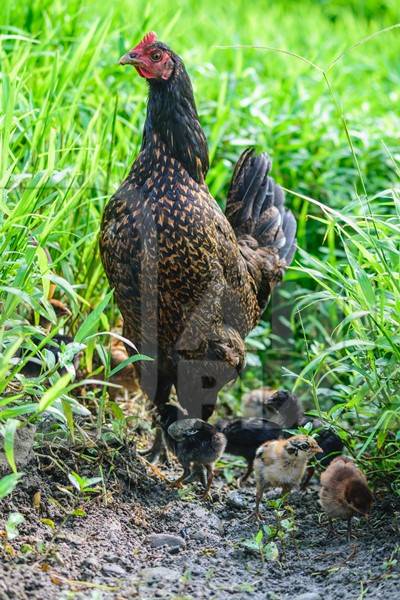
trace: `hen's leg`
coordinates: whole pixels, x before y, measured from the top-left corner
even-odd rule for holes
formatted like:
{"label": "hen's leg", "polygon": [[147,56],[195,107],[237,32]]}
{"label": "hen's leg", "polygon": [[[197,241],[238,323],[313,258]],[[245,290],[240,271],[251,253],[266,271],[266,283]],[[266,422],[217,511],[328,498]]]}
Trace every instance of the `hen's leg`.
{"label": "hen's leg", "polygon": [[[158,413],[162,419],[165,412],[167,403],[168,403],[172,386],[171,382],[160,375],[158,375],[157,387],[154,398],[154,403]],[[156,436],[152,446],[149,450],[144,453],[144,455],[149,462],[153,463],[157,463],[161,454],[165,449],[164,441],[161,427],[157,427],[156,432]]]}
{"label": "hen's leg", "polygon": [[163,439],[162,431],[160,427],[157,427],[154,441],[150,449],[138,453],[151,463],[154,464],[158,463],[162,453],[165,453],[165,447]]}

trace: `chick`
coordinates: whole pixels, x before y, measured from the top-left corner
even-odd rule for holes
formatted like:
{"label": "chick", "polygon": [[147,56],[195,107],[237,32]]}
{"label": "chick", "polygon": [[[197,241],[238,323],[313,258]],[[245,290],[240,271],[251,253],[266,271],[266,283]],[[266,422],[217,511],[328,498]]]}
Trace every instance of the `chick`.
{"label": "chick", "polygon": [[[320,421],[312,420],[313,428],[319,429],[315,435],[315,439],[323,451],[317,454],[315,458],[319,466],[326,468],[343,450],[344,444],[340,437],[331,429],[328,427],[323,427]],[[305,475],[302,482],[301,487],[304,491],[306,489],[315,471],[315,467],[312,465],[307,466]]]}
{"label": "chick", "polygon": [[323,509],[328,515],[330,524],[329,533],[333,531],[332,518],[347,519],[347,541],[351,540],[352,520],[352,516],[359,515],[367,516],[372,508],[373,497],[368,485],[366,477],[348,457],[341,456],[335,458],[328,467],[321,475],[321,486],[319,495],[320,503]]}
{"label": "chick", "polygon": [[[260,416],[274,423],[283,429],[295,428],[301,426],[311,423],[313,428],[318,430],[314,436],[322,450],[315,458],[319,465],[325,467],[330,463],[332,459],[343,451],[344,445],[339,436],[331,429],[322,425],[321,421],[305,416],[298,398],[293,394],[285,390],[274,390],[271,388],[263,387],[245,394],[243,402],[243,411],[246,416],[253,417]],[[303,481],[301,485],[302,489],[306,489],[315,471],[315,467],[311,465],[307,467]],[[287,437],[290,435],[283,433],[283,437]],[[229,435],[228,437],[228,447],[229,445]],[[274,438],[266,438],[265,440]]]}
{"label": "chick", "polygon": [[217,429],[225,435],[227,441],[225,452],[238,456],[244,457],[247,462],[247,469],[244,475],[238,479],[237,483],[239,487],[248,479],[253,470],[253,465],[257,450],[264,442],[282,437],[283,432],[275,423],[262,418],[240,418],[236,419],[221,419],[216,424]]}
{"label": "chick", "polygon": [[320,447],[313,437],[302,435],[297,435],[291,437],[286,440],[277,440],[264,443],[257,451],[254,463],[254,467],[256,479],[256,498],[255,517],[260,518],[259,506],[266,488],[271,487],[281,487],[283,494],[287,493],[294,487],[299,486],[304,474],[308,460],[321,451]]}
{"label": "chick", "polygon": [[298,398],[291,393],[285,390],[274,390],[268,387],[262,387],[247,393],[243,398],[243,413],[245,417],[258,417],[265,418],[276,423],[279,427],[286,428],[295,427],[299,425],[303,418],[303,411]]}
{"label": "chick", "polygon": [[178,486],[183,482],[190,480],[192,474],[191,465],[194,470],[205,467],[207,474],[204,497],[208,497],[213,479],[213,468],[215,461],[223,454],[226,444],[226,439],[223,433],[219,432],[214,426],[200,419],[194,418],[188,418],[175,421],[168,428],[169,445],[176,455],[184,470],[182,476],[172,484]]}

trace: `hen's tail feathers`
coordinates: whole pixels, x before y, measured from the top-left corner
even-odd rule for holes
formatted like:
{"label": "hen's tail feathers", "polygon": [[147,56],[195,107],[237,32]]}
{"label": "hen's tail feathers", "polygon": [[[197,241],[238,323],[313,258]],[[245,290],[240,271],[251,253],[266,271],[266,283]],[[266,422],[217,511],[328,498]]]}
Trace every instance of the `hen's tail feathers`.
{"label": "hen's tail feathers", "polygon": [[252,148],[248,148],[242,154],[235,168],[228,195],[226,215],[234,230],[239,241],[252,247],[274,250],[279,258],[282,268],[289,266],[293,258],[296,248],[296,222],[292,212],[284,208],[285,196],[283,190],[269,175],[271,168],[271,161],[266,153],[257,156]]}

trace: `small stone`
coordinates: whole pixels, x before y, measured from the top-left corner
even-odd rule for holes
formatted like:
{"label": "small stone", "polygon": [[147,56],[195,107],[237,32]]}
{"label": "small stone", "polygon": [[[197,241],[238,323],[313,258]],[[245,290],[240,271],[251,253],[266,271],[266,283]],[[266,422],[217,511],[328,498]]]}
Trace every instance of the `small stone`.
{"label": "small stone", "polygon": [[125,569],[119,565],[114,563],[110,563],[112,564],[107,564],[102,567],[102,573],[108,576],[115,577],[126,577],[127,574]]}
{"label": "small stone", "polygon": [[155,548],[159,548],[165,546],[171,549],[178,549],[185,545],[185,540],[181,537],[177,535],[169,534],[151,534],[146,538],[151,547]]}
{"label": "small stone", "polygon": [[299,595],[294,598],[294,600],[321,600],[321,595],[317,592],[307,592],[309,593],[304,593]]}
{"label": "small stone", "polygon": [[71,545],[78,546],[82,545],[85,541],[84,538],[81,537],[71,532],[65,533],[67,532],[60,532],[56,535],[56,539],[64,542]]}
{"label": "small stone", "polygon": [[169,582],[177,582],[180,578],[180,572],[176,570],[165,567],[155,567],[151,568],[147,568],[142,570],[138,573],[138,577],[142,580],[147,584],[155,584]]}
{"label": "small stone", "polygon": [[88,556],[83,560],[82,565],[84,568],[91,569],[96,569],[99,565],[99,560],[93,556]]}
{"label": "small stone", "polygon": [[192,539],[197,541],[204,542],[206,538],[206,536],[204,532],[200,530],[193,532],[192,536]]}
{"label": "small stone", "polygon": [[247,503],[244,497],[239,493],[235,491],[233,491],[228,495],[227,500],[228,505],[234,508],[239,509],[243,509],[247,508]]}

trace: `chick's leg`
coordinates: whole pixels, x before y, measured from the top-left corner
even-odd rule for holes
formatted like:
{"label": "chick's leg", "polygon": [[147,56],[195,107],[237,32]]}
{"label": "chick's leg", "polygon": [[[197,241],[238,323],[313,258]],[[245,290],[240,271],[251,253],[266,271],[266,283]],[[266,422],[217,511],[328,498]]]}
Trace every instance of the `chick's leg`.
{"label": "chick's leg", "polygon": [[206,488],[203,495],[203,499],[206,499],[210,497],[210,491],[214,475],[213,470],[213,466],[209,464],[206,464],[205,467],[206,467],[207,475],[207,483]]}
{"label": "chick's leg", "polygon": [[262,499],[265,487],[264,485],[263,485],[259,482],[257,482],[256,493],[256,497],[255,510],[253,514],[253,515],[257,520],[261,520],[261,515],[259,507]]}
{"label": "chick's leg", "polygon": [[189,464],[182,464],[184,470],[183,473],[179,478],[175,480],[170,482],[171,486],[171,487],[176,488],[182,487],[183,482],[189,477],[191,473]]}
{"label": "chick's leg", "polygon": [[351,542],[352,530],[352,517],[350,517],[347,522],[347,542],[349,543]]}
{"label": "chick's leg", "polygon": [[248,460],[247,469],[244,475],[238,478],[237,483],[237,487],[240,488],[243,483],[246,482],[253,471],[253,460]]}
{"label": "chick's leg", "polygon": [[306,491],[310,481],[314,474],[315,470],[314,466],[309,465],[306,469],[306,471],[302,480],[300,487],[301,491]]}

